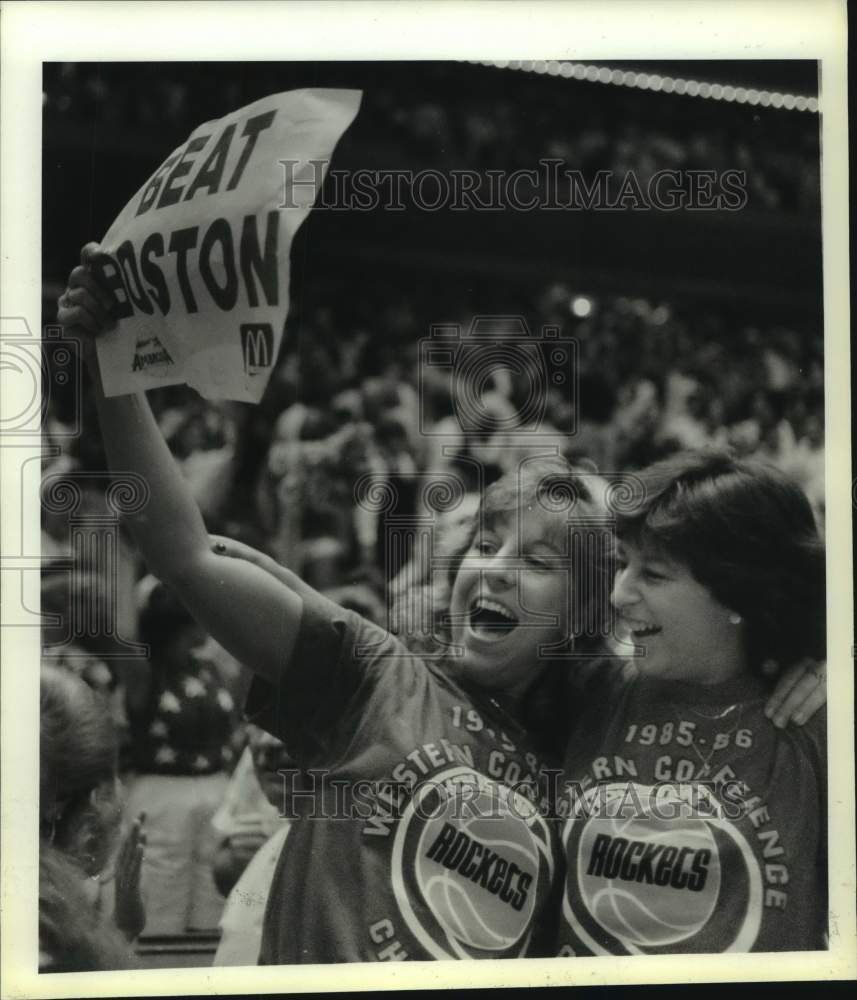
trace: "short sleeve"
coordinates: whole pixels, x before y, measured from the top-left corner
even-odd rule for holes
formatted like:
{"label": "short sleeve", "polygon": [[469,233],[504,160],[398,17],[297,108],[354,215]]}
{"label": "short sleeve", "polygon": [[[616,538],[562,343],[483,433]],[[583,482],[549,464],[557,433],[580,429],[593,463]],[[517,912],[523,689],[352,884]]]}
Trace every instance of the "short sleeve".
{"label": "short sleeve", "polygon": [[317,594],[302,594],[303,606],[298,638],[288,665],[274,684],[256,676],[251,686],[245,709],[247,719],[279,738],[302,765],[327,763],[336,752],[336,746],[349,739],[348,726],[339,725],[346,716],[352,717],[375,690],[384,665],[411,655],[390,633]]}

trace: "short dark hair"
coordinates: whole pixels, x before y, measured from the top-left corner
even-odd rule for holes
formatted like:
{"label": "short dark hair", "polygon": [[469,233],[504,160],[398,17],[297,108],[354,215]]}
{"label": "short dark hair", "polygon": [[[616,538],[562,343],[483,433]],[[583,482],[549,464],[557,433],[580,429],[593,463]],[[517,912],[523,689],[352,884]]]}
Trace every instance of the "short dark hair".
{"label": "short dark hair", "polygon": [[775,659],[781,667],[807,656],[824,659],[826,609],[825,554],[809,501],[797,483],[776,468],[756,461],[736,459],[727,451],[706,449],[678,453],[637,473],[644,487],[642,503],[633,511],[617,514],[617,537],[643,548],[652,548],[687,566],[696,580],[709,589],[720,603],[742,615],[747,627],[748,654],[752,668],[758,671],[766,659]]}

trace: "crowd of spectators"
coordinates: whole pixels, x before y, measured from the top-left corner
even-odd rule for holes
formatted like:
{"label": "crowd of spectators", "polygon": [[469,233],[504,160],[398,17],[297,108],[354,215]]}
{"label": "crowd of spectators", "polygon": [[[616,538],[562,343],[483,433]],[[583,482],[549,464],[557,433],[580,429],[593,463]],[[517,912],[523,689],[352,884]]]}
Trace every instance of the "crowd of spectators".
{"label": "crowd of spectators", "polygon": [[[544,326],[560,326],[577,344],[575,376],[556,389],[545,376],[533,392],[533,371],[483,367],[479,388],[457,381],[456,365],[435,367],[420,356],[420,300],[389,300],[389,287],[364,288],[366,317],[376,316],[375,327],[341,327],[333,306],[296,309],[266,395],[259,406],[205,401],[183,388],[162,389],[152,395],[158,421],[206,516],[210,531],[242,540],[272,555],[340,603],[384,624],[410,549],[386,529],[391,520],[427,512],[422,483],[457,475],[465,494],[478,488],[470,475],[476,461],[489,481],[536,448],[556,445],[573,461],[593,464],[608,475],[633,469],[680,448],[722,443],[777,465],[800,480],[821,524],[824,516],[823,369],[821,336],[782,327],[734,326],[716,313],[620,296],[592,297],[557,283],[537,290],[527,302],[530,339],[511,342],[537,344]],[[149,642],[151,659],[114,661],[98,632],[78,635],[71,644],[46,625],[44,660],[71,669],[100,693],[120,735],[120,766],[130,810],[147,813],[148,848],[141,875],[144,898],[152,899],[147,934],[214,930],[224,903],[211,888],[218,857],[234,868],[235,851],[211,823],[245,739],[239,717],[241,668],[166,599],[153,611],[154,590],[132,548],[120,538],[115,616],[124,635]],[[78,572],[69,586],[67,573],[44,573],[42,606],[67,623],[71,610],[108,598],[111,581]],[[106,468],[85,406],[84,431],[67,450],[45,449],[45,472],[71,476]],[[62,516],[45,514],[42,550],[60,557],[69,555],[69,525]],[[355,485],[369,476],[393,498],[379,505],[355,500]],[[461,324],[455,352],[466,346],[470,321],[462,303],[448,302],[444,316]],[[55,396],[45,423],[45,444],[51,446],[62,427],[62,397]],[[83,506],[103,509],[106,480],[84,480]],[[331,278],[330,302],[344,299]]]}
{"label": "crowd of spectators", "polygon": [[[340,305],[351,298],[333,277],[327,287],[330,304],[292,311],[301,318],[288,324],[282,355],[260,407],[208,402],[181,388],[163,390],[153,398],[162,428],[214,532],[237,535],[269,551],[319,586],[340,586],[350,574],[380,572],[377,518],[354,503],[354,484],[365,474],[394,477],[403,496],[415,474],[439,472],[439,434],[449,448],[468,449],[474,429],[461,424],[461,386],[453,389],[455,365],[441,369],[421,359],[419,342],[429,331],[418,317],[429,306],[405,295],[397,300],[383,282],[362,289],[363,310]],[[564,390],[530,385],[531,375],[494,375],[479,438],[483,446],[490,440],[492,423],[508,432],[532,391],[544,394],[540,431],[562,436],[562,449],[572,459],[587,459],[609,474],[639,467],[677,448],[716,444],[771,461],[798,478],[823,517],[823,361],[821,332],[736,324],[711,309],[693,310],[639,298],[582,295],[559,283],[537,289],[521,302],[532,339],[546,327],[555,326],[577,343],[577,369]],[[470,320],[461,302],[433,303],[434,316],[459,324],[459,344],[466,344]],[[81,455],[60,457],[65,466],[100,467],[91,443]],[[342,326],[339,311],[357,325]]]}
{"label": "crowd of spectators", "polygon": [[[359,118],[351,133],[363,167],[409,164],[450,168],[533,168],[540,159],[553,159],[591,179],[600,170],[620,178],[633,171],[644,191],[652,175],[661,170],[745,170],[749,208],[795,214],[817,212],[820,201],[818,116],[733,104],[726,110],[699,99],[641,92],[622,87],[480,68],[478,77],[463,76],[474,67],[432,63],[384,74],[382,63],[349,72],[272,65],[241,75],[147,65],[128,71],[94,65],[62,64],[50,67],[45,78],[44,109],[46,124],[86,122],[108,141],[112,135],[138,143],[148,135],[156,136],[160,153],[165,134],[179,142],[201,121],[218,117],[267,93],[310,85],[359,87],[365,91]],[[515,88],[507,90],[496,75],[507,73]],[[662,103],[670,100],[676,105],[665,115]]]}
{"label": "crowd of spectators", "polygon": [[[627,296],[616,276],[612,294],[524,276],[511,296],[530,333],[513,335],[541,360],[535,371],[498,366],[462,383],[455,363],[435,366],[419,348],[434,322],[459,325],[453,355],[460,359],[479,302],[490,304],[497,279],[474,278],[469,298],[437,281],[399,286],[383,274],[370,282],[331,270],[306,288],[296,280],[281,356],[259,406],[205,401],[183,387],[151,393],[153,410],[213,533],[241,540],[271,555],[333,598],[382,624],[410,549],[392,541],[386,527],[428,512],[424,484],[454,475],[466,493],[477,489],[473,469],[495,478],[535,448],[557,447],[573,462],[590,463],[609,476],[638,468],[681,448],[715,444],[771,462],[795,477],[807,492],[820,524],[824,517],[824,421],[823,339],[820,327],[755,322],[727,307]],[[119,771],[132,814],[147,813],[148,857],[142,869],[144,896],[163,889],[161,903],[149,906],[147,933],[212,930],[223,903],[211,890],[233,888],[247,844],[285,835],[256,789],[253,819],[232,816],[227,806],[248,796],[226,791],[230,774],[263,773],[266,752],[279,764],[284,750],[247,742],[239,716],[243,672],[151,579],[120,531],[113,580],[79,566],[71,578],[65,572],[71,544],[68,517],[44,511],[42,609],[57,616],[43,627],[44,661],[79,675],[100,697],[119,737]],[[716,109],[694,116],[706,103],[689,101],[682,113],[642,126],[634,109],[648,95],[622,93],[622,115],[577,99],[573,117],[562,110],[570,94],[584,97],[595,84],[515,74],[515,103],[463,92],[449,63],[413,69],[414,86],[395,89],[381,79],[367,89],[354,141],[381,162],[394,162],[397,147],[427,165],[530,167],[538,157],[554,157],[583,172],[635,170],[641,180],[659,168],[747,169],[752,204],[780,214],[810,212],[818,203],[817,118],[809,114],[783,138],[775,127],[756,129],[752,108],[718,122]],[[45,124],[86,122],[109,134],[150,136],[157,160],[169,135],[179,143],[196,124],[268,93],[317,82],[273,64],[248,76],[146,66],[119,68],[64,64],[47,67],[45,78]],[[75,400],[73,380],[53,392],[44,422],[44,472],[71,477],[105,470],[89,392]],[[82,609],[113,600],[110,635],[82,627],[70,643],[63,627]],[[574,343],[560,388],[554,381],[544,329],[557,328]],[[80,511],[105,511],[106,476],[80,478]],[[112,658],[117,635],[150,643],[151,658]],[[79,402],[83,408],[82,434],[62,435]],[[362,85],[346,75],[318,85]],[[263,865],[250,881],[258,887],[268,875]]]}
{"label": "crowd of spectators", "polygon": [[[546,377],[535,393],[540,405],[533,411],[532,371],[525,377],[513,367],[484,370],[474,423],[453,366],[434,368],[420,353],[419,301],[379,301],[374,329],[342,329],[333,306],[297,310],[301,324],[289,323],[282,355],[261,406],[209,402],[180,387],[152,394],[159,423],[206,516],[209,530],[248,542],[301,574],[310,584],[377,622],[389,622],[387,606],[410,550],[386,531],[388,520],[426,512],[420,484],[452,473],[471,491],[474,459],[490,480],[533,449],[556,444],[573,461],[593,464],[608,475],[637,468],[680,448],[716,444],[774,463],[799,480],[824,524],[823,366],[821,336],[782,327],[734,326],[715,313],[620,296],[591,297],[557,283],[537,290],[527,303],[532,343],[545,326],[557,325],[577,342],[577,374],[559,392]],[[45,649],[45,660],[71,669],[102,694],[123,742],[120,758],[128,803],[150,816],[148,858],[167,857],[167,867],[156,872],[143,865],[143,889],[164,888],[162,901],[151,908],[149,931],[166,933],[211,929],[220,911],[210,875],[223,851],[209,826],[245,737],[237,714],[240,668],[169,601],[153,612],[153,583],[129,546],[121,546],[117,613],[125,635],[135,634],[153,647],[151,660],[112,662],[97,634]],[[97,471],[105,467],[85,412],[85,431],[70,449],[45,458],[46,472]],[[43,608],[67,618],[72,603],[89,599],[69,589],[64,575],[47,572],[43,581]],[[63,517],[44,517],[43,551],[67,556],[69,529]],[[355,500],[355,484],[368,475],[391,491],[392,501],[380,507]],[[452,301],[445,315],[460,322],[459,352],[467,344],[469,317]],[[92,595],[107,593],[106,581],[78,574],[74,586]],[[46,445],[61,428],[58,405],[45,422]],[[103,504],[104,483],[87,486],[89,508]],[[183,900],[178,871],[195,881],[195,896]],[[372,289],[364,289],[367,317],[373,313]],[[183,856],[194,843],[203,844],[191,861]],[[164,673],[158,665],[173,658],[177,665]],[[199,794],[190,795],[183,782],[199,784]],[[331,278],[331,302],[341,301]],[[45,627],[46,644],[59,635]]]}

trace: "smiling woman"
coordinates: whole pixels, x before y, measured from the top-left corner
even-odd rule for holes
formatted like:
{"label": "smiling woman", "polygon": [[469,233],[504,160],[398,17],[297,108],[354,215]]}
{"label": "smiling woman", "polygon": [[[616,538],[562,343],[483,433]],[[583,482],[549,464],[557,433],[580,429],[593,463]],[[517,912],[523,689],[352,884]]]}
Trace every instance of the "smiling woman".
{"label": "smiling woman", "polygon": [[[480,524],[474,525],[474,536],[462,559],[452,589],[450,604],[451,638],[460,655],[456,670],[477,679],[489,689],[501,691],[507,699],[520,699],[552,659],[555,665],[574,638],[579,623],[570,623],[571,590],[581,591],[581,579],[575,580],[571,559],[572,502],[566,510],[552,510],[544,501],[552,483],[560,474],[560,464],[535,463],[516,477],[517,505],[507,510],[509,480],[486,494]],[[574,516],[598,506],[580,482]]]}
{"label": "smiling woman", "polygon": [[[777,469],[760,463],[736,461],[722,452],[688,453],[654,465],[641,474],[647,498],[637,511],[618,517],[617,532],[626,550],[637,555],[631,566],[616,578],[613,599],[619,610],[635,607],[634,599],[653,601],[665,609],[668,602],[658,590],[662,585],[669,597],[701,601],[701,607],[675,612],[677,620],[694,622],[695,627],[716,628],[726,625],[742,640],[739,657],[727,670],[736,675],[745,669],[759,674],[768,659],[784,664],[806,656],[824,658],[826,593],[824,548],[808,501],[798,485]],[[627,590],[630,569],[647,572],[644,595]]]}
{"label": "smiling woman", "polygon": [[638,670],[645,675],[693,681],[705,685],[716,684],[742,673],[748,666],[740,615],[717,600],[709,589],[695,578],[686,565],[649,546],[642,549],[627,541],[617,546],[617,570],[612,600],[620,615],[620,622],[634,642],[643,644]]}
{"label": "smiling woman", "polygon": [[563,954],[650,954],[682,952],[806,950],[826,947],[826,734],[822,712],[803,728],[776,729],[765,716],[765,699],[773,683],[765,664],[823,657],[825,613],[824,552],[808,501],[800,489],[777,470],[717,453],[687,453],[638,473],[646,491],[639,509],[616,520],[619,543],[613,599],[626,635],[639,645],[634,663],[620,675],[606,671],[589,691],[589,699],[605,706],[600,718],[593,712],[572,738],[564,767],[574,790],[563,835],[568,862],[561,939]]}
{"label": "smiling woman", "polygon": [[566,705],[569,671],[579,667],[583,659],[601,655],[609,628],[608,594],[614,533],[605,503],[607,484],[597,473],[571,467],[563,458],[530,458],[486,489],[473,516],[440,537],[426,592],[418,592],[406,582],[400,594],[395,583],[393,621],[410,622],[421,602],[428,606],[431,622],[423,627],[423,640],[408,644],[434,657],[443,657],[449,672],[470,679],[512,708],[544,745],[560,751],[565,744],[568,722]]}
{"label": "smiling woman", "polygon": [[[143,397],[105,397],[95,352],[89,354],[110,467],[136,470],[151,486],[146,514],[128,522],[150,567],[213,636],[257,674],[246,705],[250,716],[287,745],[297,765],[322,780],[295,804],[299,815],[275,871],[260,955],[262,963],[513,957],[547,952],[553,929],[545,923],[557,866],[554,829],[541,812],[557,735],[549,721],[566,724],[562,690],[570,649],[587,624],[569,611],[572,593],[589,592],[581,583],[594,572],[590,550],[571,543],[580,512],[597,508],[602,481],[579,474],[563,461],[532,463],[488,488],[461,548],[448,563],[446,621],[436,640],[441,656],[418,656],[393,634],[325,598],[294,574],[250,557],[228,542],[213,550],[201,517]],[[112,325],[106,311],[112,298],[89,266],[98,248],[90,247],[60,303],[59,320],[97,337]],[[170,661],[165,670],[175,681],[184,664]],[[490,810],[491,824],[474,824],[482,809]]]}

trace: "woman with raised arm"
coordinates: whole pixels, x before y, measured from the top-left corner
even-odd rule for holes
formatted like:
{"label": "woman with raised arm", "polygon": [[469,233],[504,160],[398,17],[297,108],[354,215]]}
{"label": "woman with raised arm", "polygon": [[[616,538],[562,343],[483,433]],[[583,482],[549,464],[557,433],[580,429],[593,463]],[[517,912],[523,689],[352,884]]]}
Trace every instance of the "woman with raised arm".
{"label": "woman with raised arm", "polygon": [[178,595],[199,623],[257,676],[249,698],[249,713],[284,743],[314,784],[291,794],[296,820],[277,867],[266,916],[260,961],[267,963],[511,957],[548,951],[551,928],[543,922],[557,862],[553,829],[542,813],[546,752],[558,751],[564,730],[565,644],[600,607],[595,600],[604,587],[587,592],[594,606],[579,609],[580,621],[572,620],[570,595],[603,568],[570,558],[568,511],[549,502],[557,486],[578,497],[574,517],[590,518],[602,509],[601,480],[579,476],[563,461],[536,462],[490,487],[452,555],[441,604],[431,609],[440,624],[436,655],[412,653],[392,634],[331,602],[284,569],[274,575],[250,562],[218,555],[142,395],[105,399],[91,339],[110,326],[111,303],[87,266],[95,247],[89,246],[60,301],[59,321],[84,331],[110,468],[134,471],[149,485],[148,503],[127,521],[151,571]]}

